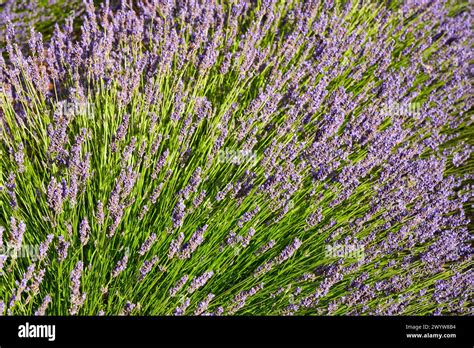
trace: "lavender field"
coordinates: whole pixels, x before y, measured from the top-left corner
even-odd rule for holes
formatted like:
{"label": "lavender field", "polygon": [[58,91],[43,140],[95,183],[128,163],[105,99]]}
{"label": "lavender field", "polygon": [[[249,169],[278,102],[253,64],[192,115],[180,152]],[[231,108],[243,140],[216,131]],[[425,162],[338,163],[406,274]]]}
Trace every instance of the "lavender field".
{"label": "lavender field", "polygon": [[0,315],[474,315],[473,231],[474,127],[472,84],[473,64],[472,4],[466,1],[253,0],[249,1],[196,0],[88,1],[6,1],[0,8]]}

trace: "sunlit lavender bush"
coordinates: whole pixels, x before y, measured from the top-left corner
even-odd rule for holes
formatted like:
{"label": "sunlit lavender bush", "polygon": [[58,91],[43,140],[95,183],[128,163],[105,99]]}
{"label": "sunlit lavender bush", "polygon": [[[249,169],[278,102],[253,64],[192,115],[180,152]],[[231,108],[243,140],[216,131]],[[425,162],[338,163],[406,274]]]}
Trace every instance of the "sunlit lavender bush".
{"label": "sunlit lavender bush", "polygon": [[113,8],[106,3],[98,7],[87,1],[80,6],[85,15],[56,26],[50,40],[33,30],[26,41],[16,31],[22,21],[8,24],[0,67],[0,240],[4,242],[0,258],[0,315],[403,315],[472,314],[472,237],[473,121],[470,88],[472,53],[471,10],[465,2],[408,1],[388,6],[374,2],[269,0],[241,2],[143,0]]}
{"label": "sunlit lavender bush", "polygon": [[77,15],[82,12],[84,6],[77,6],[82,2],[79,0],[2,0],[0,3],[0,48],[4,48],[6,37],[6,30],[10,22],[15,24],[16,30],[15,29],[16,41],[27,40],[30,33],[30,26],[42,32],[43,35],[50,36],[53,26],[55,22],[62,22],[66,16],[77,11]]}

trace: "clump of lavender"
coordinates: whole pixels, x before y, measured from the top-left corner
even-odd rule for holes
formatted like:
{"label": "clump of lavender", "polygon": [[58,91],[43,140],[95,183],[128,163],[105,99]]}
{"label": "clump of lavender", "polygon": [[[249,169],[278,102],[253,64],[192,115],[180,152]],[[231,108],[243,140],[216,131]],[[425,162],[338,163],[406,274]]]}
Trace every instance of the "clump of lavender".
{"label": "clump of lavender", "polygon": [[76,315],[81,307],[82,307],[86,299],[86,293],[81,293],[80,290],[81,282],[81,278],[83,270],[83,262],[79,261],[71,273],[70,277],[71,285],[70,283],[71,294],[70,303],[71,301],[71,306],[68,312],[72,315]]}
{"label": "clump of lavender", "polygon": [[[165,1],[127,2],[115,7],[88,1],[70,3],[81,16],[58,22],[53,31],[24,30],[30,18],[37,29],[47,28],[42,9],[17,14],[15,2],[9,0],[0,12],[0,54],[0,227],[0,241],[16,249],[16,256],[0,255],[0,270],[4,287],[0,293],[0,314],[104,315],[402,315],[471,314],[472,263],[473,125],[470,87],[473,33],[469,30],[473,15],[466,4],[440,1],[391,3],[390,8],[374,3],[308,1],[218,2]],[[38,256],[25,252],[38,245]],[[109,301],[118,294],[128,302]]]}

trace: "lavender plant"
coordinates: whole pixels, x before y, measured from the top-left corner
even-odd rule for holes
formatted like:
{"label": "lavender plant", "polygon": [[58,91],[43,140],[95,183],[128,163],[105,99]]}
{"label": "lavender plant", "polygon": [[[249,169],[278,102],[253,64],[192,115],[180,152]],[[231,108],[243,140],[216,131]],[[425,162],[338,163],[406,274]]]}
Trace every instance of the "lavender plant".
{"label": "lavender plant", "polygon": [[52,34],[52,29],[56,23],[62,23],[67,16],[75,11],[77,16],[82,13],[83,6],[80,6],[80,0],[70,0],[66,1],[62,0],[3,0],[0,4],[0,47],[4,47],[6,38],[6,32],[9,21],[15,23],[16,29],[15,33],[17,41],[25,40],[27,41],[30,34],[30,27],[32,27],[48,37]]}
{"label": "lavender plant", "polygon": [[[33,29],[26,43],[17,36],[18,23],[8,22],[0,68],[0,241],[18,251],[25,246],[38,246],[38,253],[25,255],[3,248],[0,258],[0,315],[408,315],[473,314],[472,234],[473,122],[470,86],[472,53],[471,10],[466,3],[435,1],[408,1],[388,7],[374,2],[298,0],[262,0],[246,2],[144,0],[137,2],[123,1],[119,8],[86,1],[80,6],[85,16],[56,26],[49,40]],[[80,32],[74,31],[74,23],[82,23]]]}

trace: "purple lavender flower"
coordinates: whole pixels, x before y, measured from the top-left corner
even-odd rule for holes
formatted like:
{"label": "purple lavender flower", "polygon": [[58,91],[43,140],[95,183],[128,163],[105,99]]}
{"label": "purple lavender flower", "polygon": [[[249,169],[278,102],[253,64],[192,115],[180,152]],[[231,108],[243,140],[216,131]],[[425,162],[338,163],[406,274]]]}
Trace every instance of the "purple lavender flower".
{"label": "purple lavender flower", "polygon": [[198,208],[202,203],[204,199],[206,196],[206,191],[204,190],[202,190],[195,198],[192,203],[194,209]]}
{"label": "purple lavender flower", "polygon": [[263,263],[263,264],[258,267],[257,268],[254,273],[254,277],[257,277],[268,272],[272,269],[275,264],[274,260],[270,260]]}
{"label": "purple lavender flower", "polygon": [[139,253],[139,254],[143,256],[144,255],[148,252],[153,244],[156,240],[156,236],[157,237],[155,233],[152,233],[148,239],[144,242],[140,248]]}
{"label": "purple lavender flower", "polygon": [[113,152],[117,151],[118,142],[123,140],[125,137],[127,133],[129,125],[130,115],[126,114],[127,115],[123,116],[122,122],[117,129],[115,136],[113,137],[113,141],[111,145],[111,148]]}
{"label": "purple lavender flower", "polygon": [[84,218],[80,224],[79,227],[79,235],[81,243],[83,246],[86,245],[89,239],[90,227],[87,218]]}
{"label": "purple lavender flower", "polygon": [[113,271],[112,272],[112,277],[116,277],[121,273],[127,268],[128,260],[128,253],[126,253],[123,258],[119,261],[117,263]]}
{"label": "purple lavender flower", "polygon": [[40,260],[44,260],[48,251],[50,245],[54,238],[54,236],[53,234],[49,234],[44,242],[40,244],[39,249],[39,258]]}
{"label": "purple lavender flower", "polygon": [[160,171],[164,166],[168,157],[169,153],[168,149],[166,149],[162,155],[161,155],[156,164],[154,168],[153,172],[151,176],[154,180],[155,179],[157,178]]}
{"label": "purple lavender flower", "polygon": [[208,281],[214,274],[214,272],[213,271],[209,271],[204,273],[200,276],[196,277],[195,276],[191,282],[190,286],[188,288],[188,293],[192,294],[194,292],[205,285]]}
{"label": "purple lavender flower", "polygon": [[209,225],[204,225],[204,226],[198,229],[191,237],[189,241],[182,246],[178,256],[182,259],[188,259],[192,256],[191,255],[198,247],[200,245],[204,242],[204,233],[207,229]]}
{"label": "purple lavender flower", "polygon": [[170,296],[173,297],[179,292],[186,283],[189,277],[187,274],[186,274],[170,289]]}
{"label": "purple lavender flower", "polygon": [[257,250],[255,253],[256,255],[260,255],[271,249],[275,245],[275,241],[273,240],[271,240]]}
{"label": "purple lavender flower", "polygon": [[248,232],[245,237],[242,238],[241,243],[242,247],[247,247],[250,243],[250,241],[255,234],[256,232],[254,228],[250,228]]}
{"label": "purple lavender flower", "polygon": [[133,152],[135,151],[136,143],[137,143],[137,139],[136,137],[132,137],[132,138],[129,145],[126,146],[122,154],[122,162],[125,166],[127,164],[131,157]]}
{"label": "purple lavender flower", "polygon": [[135,308],[139,308],[140,307],[133,303],[132,303],[129,301],[127,301],[122,311],[121,315],[127,316],[131,314],[131,313]]}
{"label": "purple lavender flower", "polygon": [[16,163],[18,167],[18,173],[23,173],[25,169],[24,164],[24,154],[23,149],[24,151],[24,147],[23,143],[20,143],[18,147],[18,150],[15,152],[14,157]]}
{"label": "purple lavender flower", "polygon": [[295,238],[292,244],[285,247],[285,248],[281,253],[275,260],[276,263],[280,264],[282,263],[293,255],[296,251],[302,244],[302,242],[297,238]]}
{"label": "purple lavender flower", "polygon": [[[96,9],[93,1],[83,2],[85,12],[79,37],[71,19],[55,27],[47,41],[33,29],[25,31],[26,19],[48,23],[30,2],[7,0],[0,12],[0,41],[6,49],[0,55],[0,137],[9,154],[1,158],[2,168],[0,194],[1,222],[10,219],[8,241],[20,251],[25,241],[41,241],[38,265],[0,256],[0,272],[5,267],[7,315],[24,314],[39,302],[40,285],[55,278],[45,277],[47,271],[68,267],[77,255],[85,252],[91,275],[100,268],[100,261],[84,250],[68,250],[75,237],[71,223],[96,203],[95,221],[79,220],[78,233],[81,245],[106,246],[113,256],[115,248],[139,247],[138,258],[156,250],[169,256],[157,269],[167,275],[140,284],[138,293],[163,292],[172,295],[160,309],[185,316],[190,306],[196,316],[260,312],[289,315],[300,314],[395,315],[430,311],[434,314],[474,314],[470,301],[473,273],[468,271],[473,249],[469,215],[473,189],[470,167],[473,147],[464,139],[473,123],[469,90],[472,67],[471,13],[461,7],[458,12],[438,1],[404,2],[397,11],[385,6],[375,7],[370,21],[359,20],[361,6],[335,6],[333,2],[295,1],[237,2],[231,5],[212,1],[144,1],[110,7],[107,2]],[[113,267],[104,284],[96,284],[98,299],[85,303],[82,261],[77,263],[71,275],[70,314],[110,311],[126,315],[139,312],[139,306],[129,301],[113,306],[112,296],[119,298],[127,286],[117,275],[133,265],[127,252]],[[215,294],[198,297],[212,276],[224,302],[232,289],[234,297],[223,306],[207,310]],[[158,265],[157,255],[135,268],[141,282]],[[324,242],[343,251],[337,258],[319,254]],[[57,261],[48,259],[54,234],[58,236]],[[264,289],[258,277],[273,278],[275,289]],[[221,270],[214,276],[212,271],[187,279],[205,266]],[[77,108],[85,104],[98,108],[92,123],[89,112]],[[35,313],[45,314],[51,300],[48,295]],[[275,251],[275,234],[290,243]],[[363,251],[364,257],[351,257],[352,248]],[[162,230],[163,234],[163,245],[155,245]],[[188,298],[175,298],[184,289]],[[61,236],[64,226],[68,234],[67,241]],[[66,307],[56,305],[50,312]]]}
{"label": "purple lavender flower", "polygon": [[149,209],[148,205],[144,205],[140,213],[139,218],[140,220],[144,220],[143,219],[149,210]]}
{"label": "purple lavender flower", "polygon": [[249,221],[259,212],[260,208],[259,206],[256,206],[254,210],[247,212],[238,220],[237,225],[240,228],[242,228],[244,224],[245,223]]}
{"label": "purple lavender flower", "polygon": [[23,241],[23,237],[26,229],[26,225],[23,221],[19,221],[18,224],[14,217],[11,217],[10,221],[11,227],[11,235],[12,241],[14,245],[15,250],[19,251],[21,249]]}
{"label": "purple lavender flower", "polygon": [[314,226],[322,221],[322,210],[320,207],[317,212],[309,215],[306,220],[308,227],[314,227]]}
{"label": "purple lavender flower", "polygon": [[15,191],[16,185],[16,176],[14,173],[10,173],[9,178],[8,176],[7,182],[5,186],[7,190],[7,192],[10,198],[10,202],[9,203],[11,208],[16,209],[18,204],[16,195]]}
{"label": "purple lavender flower", "polygon": [[8,305],[10,309],[14,307],[17,302],[21,301],[22,295],[24,292],[28,290],[28,282],[33,278],[35,271],[36,264],[31,264],[23,274],[22,278],[20,282],[15,282],[15,283],[17,287],[13,292]]}
{"label": "purple lavender flower", "polygon": [[199,302],[197,307],[194,313],[194,315],[200,315],[205,312],[208,308],[209,304],[215,296],[215,295],[211,293],[206,296],[206,297],[203,301]]}
{"label": "purple lavender flower", "polygon": [[189,180],[188,185],[179,193],[185,198],[183,199],[188,199],[191,193],[196,192],[197,188],[197,187],[200,183],[202,179],[201,178],[202,169],[198,166],[191,176]]}
{"label": "purple lavender flower", "polygon": [[47,190],[47,198],[49,207],[53,210],[55,214],[59,215],[62,211],[63,201],[64,197],[63,196],[63,191],[61,185],[57,182],[55,177],[52,177]]}
{"label": "purple lavender flower", "polygon": [[7,256],[5,255],[0,255],[0,274],[2,274],[5,262],[6,262],[7,258]]}
{"label": "purple lavender flower", "polygon": [[180,198],[177,203],[174,209],[173,208],[172,217],[173,227],[174,229],[178,228],[182,226],[185,215],[185,211],[186,207],[182,198]]}
{"label": "purple lavender flower", "polygon": [[64,261],[67,257],[68,253],[68,249],[70,245],[70,243],[65,240],[63,236],[59,236],[58,239],[58,244],[57,248],[58,258],[59,261]]}
{"label": "purple lavender flower", "polygon": [[28,289],[30,293],[29,298],[27,299],[27,303],[31,297],[35,296],[39,293],[40,287],[43,281],[46,271],[44,268],[34,273],[33,279],[31,280],[30,285]]}
{"label": "purple lavender flower", "polygon": [[174,108],[173,112],[171,116],[171,120],[176,123],[181,117],[181,115],[184,109],[185,104],[184,106],[183,100],[185,96],[183,92],[183,81],[179,80],[177,85],[176,86],[176,90],[174,95],[175,97],[174,104]]}
{"label": "purple lavender flower", "polygon": [[83,261],[78,261],[70,276],[71,283],[70,287],[71,291],[71,297],[70,302],[71,306],[69,310],[71,315],[76,315],[81,307],[82,307],[86,299],[86,294],[80,292],[81,281],[80,280],[82,275],[83,269]]}
{"label": "purple lavender flower", "polygon": [[95,213],[96,222],[98,225],[102,225],[104,222],[105,217],[104,214],[104,210],[103,203],[100,201],[97,202],[96,215]]}
{"label": "purple lavender flower", "polygon": [[187,308],[189,307],[190,303],[190,299],[188,298],[186,298],[182,304],[175,309],[174,314],[176,316],[180,316],[184,315]]}
{"label": "purple lavender flower", "polygon": [[158,258],[155,256],[150,260],[145,260],[140,270],[140,280],[143,280],[146,276],[152,269],[154,265],[158,262]]}
{"label": "purple lavender flower", "polygon": [[185,233],[180,233],[177,238],[171,241],[170,246],[168,252],[168,258],[170,259],[180,252],[182,243],[183,242],[185,237],[184,234]]}
{"label": "purple lavender flower", "polygon": [[35,313],[35,316],[43,316],[47,313],[46,312],[48,306],[51,302],[51,298],[49,294],[47,295],[46,295],[44,299],[42,304],[41,305]]}
{"label": "purple lavender flower", "polygon": [[155,204],[158,198],[159,197],[163,187],[163,183],[160,183],[157,188],[156,187],[152,194],[150,198],[150,202],[153,204]]}

